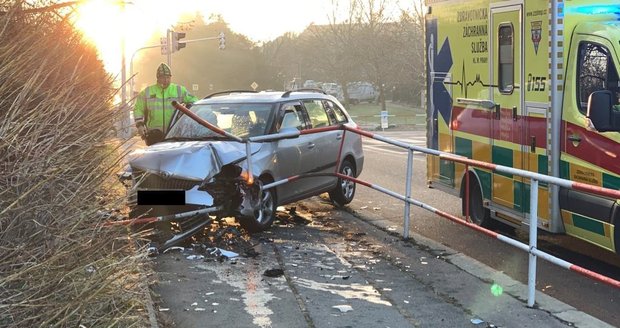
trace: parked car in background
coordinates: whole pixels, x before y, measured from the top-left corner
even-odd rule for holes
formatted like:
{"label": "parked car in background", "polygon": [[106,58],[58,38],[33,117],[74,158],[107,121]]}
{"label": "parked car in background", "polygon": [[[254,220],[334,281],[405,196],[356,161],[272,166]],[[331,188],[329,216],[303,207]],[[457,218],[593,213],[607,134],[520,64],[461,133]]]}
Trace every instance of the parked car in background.
{"label": "parked car in background", "polygon": [[355,82],[348,84],[347,89],[349,99],[352,104],[356,104],[362,102],[375,102],[379,95],[377,91],[371,83],[367,82]]}
{"label": "parked car in background", "polygon": [[324,83],[323,83],[321,88],[329,95],[331,95],[338,98],[342,93],[342,89],[340,85],[336,83],[330,82],[326,82]]}
{"label": "parked car in background", "polygon": [[[173,214],[201,208],[221,207],[220,211],[213,214],[222,217],[236,217],[242,226],[250,231],[260,231],[269,227],[275,219],[277,205],[282,205],[326,192],[335,204],[342,205],[352,202],[355,192],[355,183],[335,176],[323,176],[298,179],[270,189],[262,189],[262,185],[307,173],[333,173],[337,171],[348,176],[357,177],[362,171],[364,160],[361,136],[354,133],[348,133],[345,139],[343,130],[328,131],[298,136],[294,138],[263,142],[250,142],[253,179],[247,176],[246,144],[216,133],[200,124],[189,116],[178,112],[173,118],[168,134],[162,142],[134,151],[129,157],[134,192],[138,193],[142,190],[153,191],[165,196],[165,192],[180,189],[186,192],[186,205],[176,207],[130,203],[133,217],[146,212],[155,215]],[[281,92],[234,92],[211,96],[194,103],[190,110],[201,118],[229,133],[246,140],[251,137],[344,124],[351,127],[357,126],[337,99],[321,92],[303,91]]]}
{"label": "parked car in background", "polygon": [[306,80],[303,85],[303,88],[316,88],[318,89],[320,87],[318,83],[319,82],[317,82],[313,80]]}

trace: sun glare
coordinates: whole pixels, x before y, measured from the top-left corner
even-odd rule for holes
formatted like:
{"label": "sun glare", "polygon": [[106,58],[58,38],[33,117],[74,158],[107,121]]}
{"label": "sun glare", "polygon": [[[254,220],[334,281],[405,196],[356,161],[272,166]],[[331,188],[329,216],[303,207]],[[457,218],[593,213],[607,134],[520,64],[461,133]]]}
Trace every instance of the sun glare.
{"label": "sun glare", "polygon": [[[84,0],[77,6],[73,19],[76,27],[83,32],[86,38],[95,45],[106,68],[111,74],[120,76],[122,55],[121,44],[124,39],[126,66],[130,65],[130,58],[140,48],[153,45],[146,42],[154,36],[165,36],[167,29],[179,23],[182,17],[191,17],[199,11],[207,21],[214,14],[221,14],[233,32],[245,35],[254,41],[269,41],[287,32],[300,32],[311,23],[324,24],[328,22],[327,17],[336,9],[339,20],[346,16],[346,6],[332,7],[332,0],[261,0],[260,2],[243,0],[175,0]],[[135,59],[139,59],[142,52],[138,52]],[[346,0],[341,0],[340,4],[347,4]],[[160,51],[155,48],[148,51]]]}
{"label": "sun glare", "polygon": [[[90,1],[82,4],[77,8],[75,18],[75,26],[82,31],[87,40],[96,46],[105,65],[109,70],[116,66],[120,67],[121,47],[118,37],[122,31],[121,26],[118,21],[122,14],[121,7],[117,5],[113,5],[110,1]],[[114,53],[118,59],[113,58]]]}
{"label": "sun glare", "polygon": [[74,18],[75,26],[82,31],[88,41],[92,42],[97,48],[107,70],[113,74],[120,74],[122,53],[121,48],[122,40],[125,40],[125,50],[126,64],[129,65],[129,61],[132,55],[137,49],[146,46],[145,42],[154,34],[165,35],[166,29],[178,22],[182,14],[191,12],[190,2],[180,2],[171,6],[172,1],[160,0],[140,0],[126,1],[124,5],[120,0],[91,0],[82,3],[77,8]]}
{"label": "sun glare", "polygon": [[[164,0],[88,0],[78,5],[73,19],[77,28],[83,32],[86,38],[96,46],[107,70],[113,74],[119,74],[121,69],[121,40],[125,39],[125,50],[126,64],[137,49],[147,46],[146,42],[154,35],[165,36],[166,29],[177,24],[182,16],[199,12],[207,19],[213,14],[221,14],[234,32],[243,34],[255,41],[268,41],[288,31],[301,32],[311,21],[324,20],[326,12],[325,0],[318,2],[314,1],[264,0],[260,3],[235,0],[224,1],[180,0],[174,1]],[[305,12],[304,19],[300,19],[299,15],[282,14],[282,12]]]}

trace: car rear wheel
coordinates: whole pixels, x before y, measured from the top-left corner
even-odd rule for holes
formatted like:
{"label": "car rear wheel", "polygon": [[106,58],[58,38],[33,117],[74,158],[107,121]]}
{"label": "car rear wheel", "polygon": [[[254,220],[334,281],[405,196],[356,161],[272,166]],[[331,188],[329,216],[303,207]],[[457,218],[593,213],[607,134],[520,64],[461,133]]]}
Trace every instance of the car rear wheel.
{"label": "car rear wheel", "polygon": [[[268,229],[272,224],[275,219],[277,206],[277,200],[275,188],[262,190],[260,197],[259,205],[252,216],[244,217],[240,219],[241,226],[250,232],[259,232]],[[269,178],[261,178],[260,182],[264,185],[272,182]]]}
{"label": "car rear wheel", "polygon": [[[332,202],[339,206],[345,205],[350,203],[354,199],[356,185],[355,182],[346,179],[338,178],[337,186],[328,193]],[[340,173],[347,176],[354,177],[356,172],[355,167],[349,159],[345,159],[342,163],[339,172]]]}

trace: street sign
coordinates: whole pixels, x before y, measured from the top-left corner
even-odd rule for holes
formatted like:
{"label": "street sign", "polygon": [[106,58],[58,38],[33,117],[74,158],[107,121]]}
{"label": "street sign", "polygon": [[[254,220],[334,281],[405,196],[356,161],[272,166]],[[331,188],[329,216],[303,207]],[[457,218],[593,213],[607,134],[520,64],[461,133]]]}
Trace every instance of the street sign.
{"label": "street sign", "polygon": [[194,91],[198,91],[199,89],[199,85],[197,84],[192,84],[192,90]]}
{"label": "street sign", "polygon": [[251,88],[255,91],[258,87],[258,84],[256,82],[252,82],[251,86],[250,84]]}
{"label": "street sign", "polygon": [[381,116],[380,114],[381,122],[381,128],[384,129],[388,128],[388,111],[381,111]]}

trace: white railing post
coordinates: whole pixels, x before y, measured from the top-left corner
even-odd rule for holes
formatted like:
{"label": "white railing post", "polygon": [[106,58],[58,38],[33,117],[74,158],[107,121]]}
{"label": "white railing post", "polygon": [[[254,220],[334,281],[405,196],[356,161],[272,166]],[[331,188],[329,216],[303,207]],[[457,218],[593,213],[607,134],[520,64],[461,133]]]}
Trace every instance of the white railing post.
{"label": "white railing post", "polygon": [[413,150],[409,148],[408,153],[407,171],[406,178],[406,187],[405,196],[407,200],[405,201],[404,214],[404,219],[403,238],[408,240],[409,236],[410,216],[410,204],[408,200],[411,198],[411,186],[412,182],[411,181],[412,177],[413,165]]}
{"label": "white railing post", "polygon": [[251,143],[248,139],[245,142],[246,153],[247,169],[248,178],[247,179],[250,183],[250,185],[253,181],[252,164],[252,158]]}
{"label": "white railing post", "polygon": [[537,224],[538,196],[538,186],[539,182],[535,179],[530,179],[530,204],[529,249],[528,284],[528,307],[533,307],[535,302],[536,268],[537,263],[536,261],[537,257],[532,251],[537,249]]}

